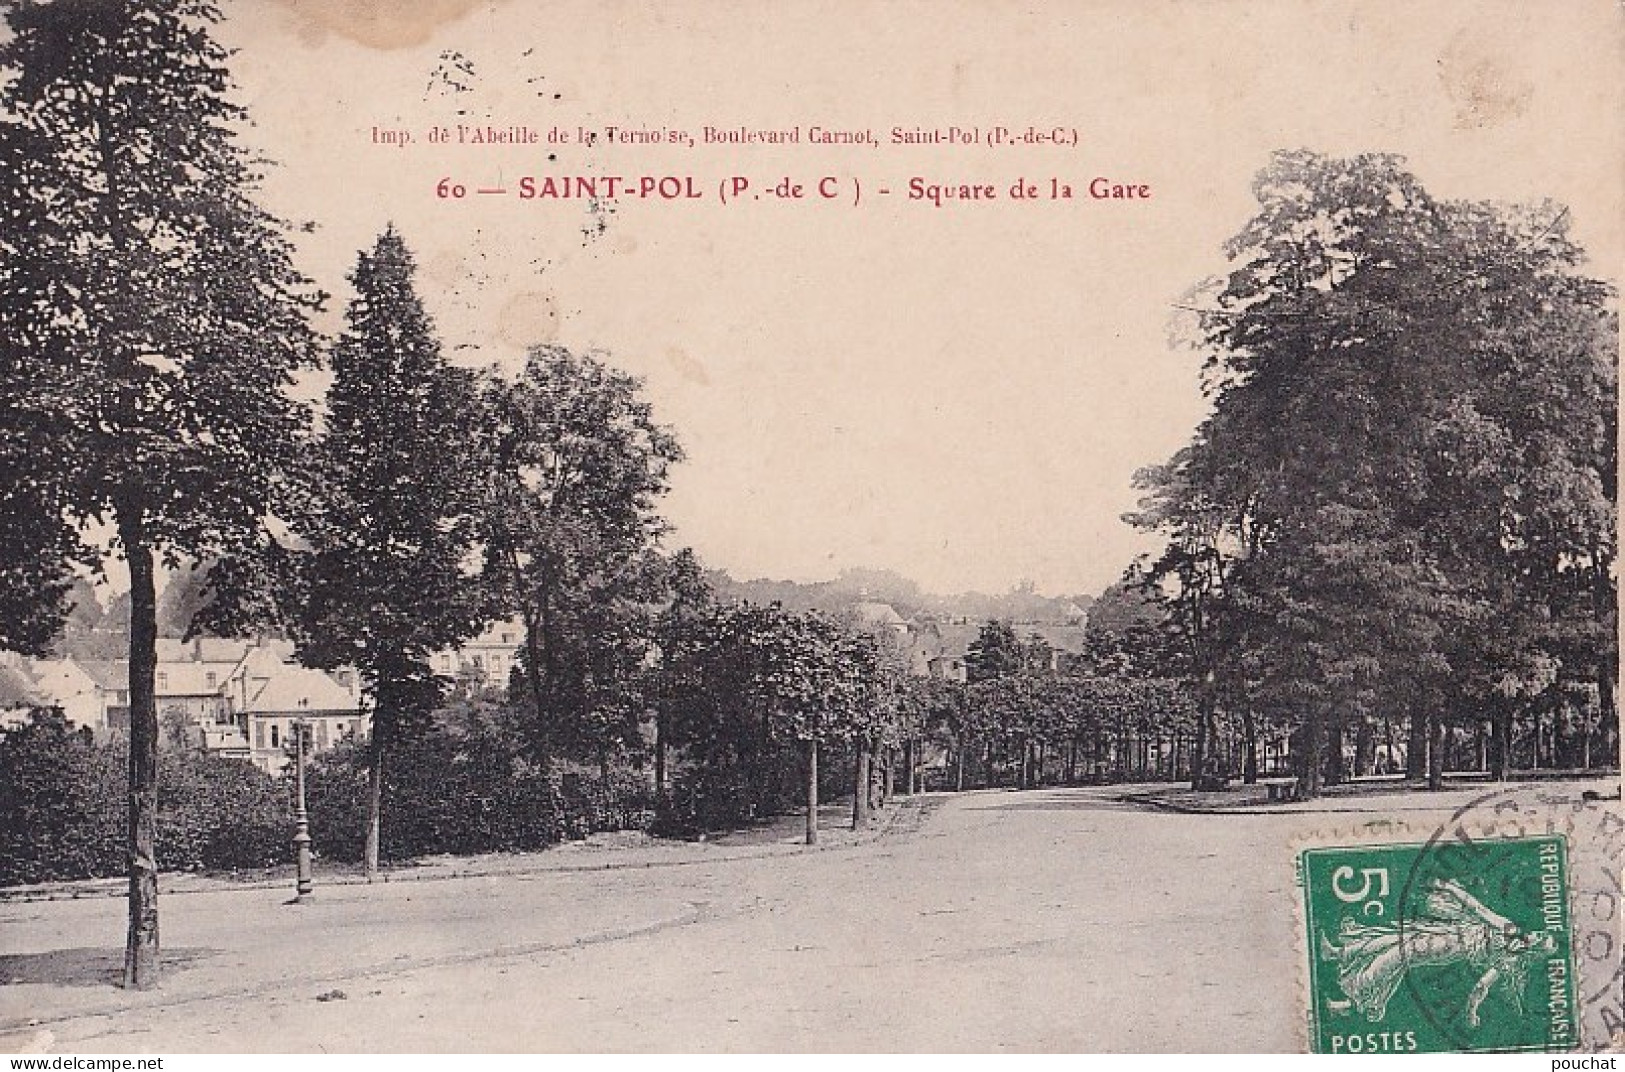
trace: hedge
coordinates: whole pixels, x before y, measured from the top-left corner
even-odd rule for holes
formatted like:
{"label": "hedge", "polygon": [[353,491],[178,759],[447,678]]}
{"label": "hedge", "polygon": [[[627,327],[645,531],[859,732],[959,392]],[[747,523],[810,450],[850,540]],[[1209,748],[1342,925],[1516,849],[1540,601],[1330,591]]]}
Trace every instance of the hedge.
{"label": "hedge", "polygon": [[[614,769],[609,783],[566,767],[546,779],[500,732],[454,733],[438,725],[387,755],[381,855],[388,862],[426,855],[535,850],[600,831],[650,828],[654,806],[646,779],[636,772]],[[22,725],[0,729],[0,886],[125,874],[127,746],[120,739],[99,743],[54,712],[36,712]],[[291,860],[292,778],[269,776],[248,762],[175,749],[160,752],[157,856],[164,871],[259,869]],[[307,799],[314,849],[320,857],[349,861],[361,859],[367,780],[365,747],[346,741],[313,760],[307,769]]]}

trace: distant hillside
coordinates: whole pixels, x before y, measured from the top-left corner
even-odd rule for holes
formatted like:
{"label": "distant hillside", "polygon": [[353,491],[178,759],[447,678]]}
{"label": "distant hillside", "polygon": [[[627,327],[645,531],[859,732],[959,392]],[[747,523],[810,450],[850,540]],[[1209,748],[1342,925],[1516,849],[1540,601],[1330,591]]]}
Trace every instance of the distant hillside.
{"label": "distant hillside", "polygon": [[926,592],[913,580],[888,570],[848,569],[830,581],[810,583],[765,579],[737,580],[724,570],[709,571],[706,576],[721,599],[766,604],[776,602],[795,612],[816,609],[837,614],[861,602],[887,603],[905,618],[927,615],[939,618],[960,618],[975,621],[997,618],[1031,622],[1068,623],[1088,611],[1095,598],[1089,595],[1051,597],[1040,594],[1026,584],[999,596],[973,592],[945,596]]}

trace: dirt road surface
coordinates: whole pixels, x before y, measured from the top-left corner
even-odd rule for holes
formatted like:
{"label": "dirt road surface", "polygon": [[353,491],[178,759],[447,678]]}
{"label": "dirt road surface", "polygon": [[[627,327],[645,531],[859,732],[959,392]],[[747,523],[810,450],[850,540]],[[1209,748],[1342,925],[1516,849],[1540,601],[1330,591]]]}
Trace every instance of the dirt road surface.
{"label": "dirt road surface", "polygon": [[[817,852],[782,851],[711,861],[697,845],[622,867],[322,889],[313,904],[287,905],[287,889],[242,889],[170,895],[162,902],[166,981],[161,993],[128,994],[114,987],[124,924],[122,902],[111,897],[0,905],[0,1051],[94,1052],[727,1051],[1290,1051],[1302,1046],[1301,957],[1293,903],[1292,842],[1305,833],[1347,828],[1377,815],[1291,807],[1250,815],[1185,815],[1122,803],[1122,788],[979,793],[915,799],[885,837]],[[1473,794],[1383,798],[1380,812],[1424,828]]]}

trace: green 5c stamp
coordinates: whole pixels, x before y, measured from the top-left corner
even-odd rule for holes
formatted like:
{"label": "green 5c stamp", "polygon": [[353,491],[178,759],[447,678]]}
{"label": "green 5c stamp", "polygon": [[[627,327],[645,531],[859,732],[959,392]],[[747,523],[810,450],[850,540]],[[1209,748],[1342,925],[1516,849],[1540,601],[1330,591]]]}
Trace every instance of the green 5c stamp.
{"label": "green 5c stamp", "polygon": [[1327,1053],[1567,1051],[1579,1045],[1569,902],[1566,838],[1550,836],[1307,849],[1298,858],[1306,913],[1311,1049]]}

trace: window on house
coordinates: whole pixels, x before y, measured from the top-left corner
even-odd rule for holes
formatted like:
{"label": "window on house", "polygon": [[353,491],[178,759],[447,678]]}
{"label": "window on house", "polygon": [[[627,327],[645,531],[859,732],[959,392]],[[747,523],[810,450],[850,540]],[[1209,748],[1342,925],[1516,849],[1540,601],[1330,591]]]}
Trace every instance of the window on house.
{"label": "window on house", "polygon": [[501,642],[505,644],[513,643],[513,634],[508,632],[503,632],[501,635]]}
{"label": "window on house", "polygon": [[167,691],[168,687],[168,674],[161,672],[156,675],[156,686],[158,690]]}
{"label": "window on house", "polygon": [[452,660],[450,654],[445,654],[440,657],[440,668],[444,671],[450,671],[452,668]]}
{"label": "window on house", "polygon": [[216,672],[211,671],[206,673],[206,686],[211,690],[217,687],[217,676]]}
{"label": "window on house", "polygon": [[255,747],[261,749],[265,748],[265,723],[261,722],[255,722],[254,726],[255,732]]}
{"label": "window on house", "polygon": [[328,744],[328,723],[324,720],[316,722],[316,747],[320,750],[325,750]]}
{"label": "window on house", "polygon": [[279,726],[273,723],[270,727],[270,743],[272,748],[276,748],[280,746],[279,733]]}

